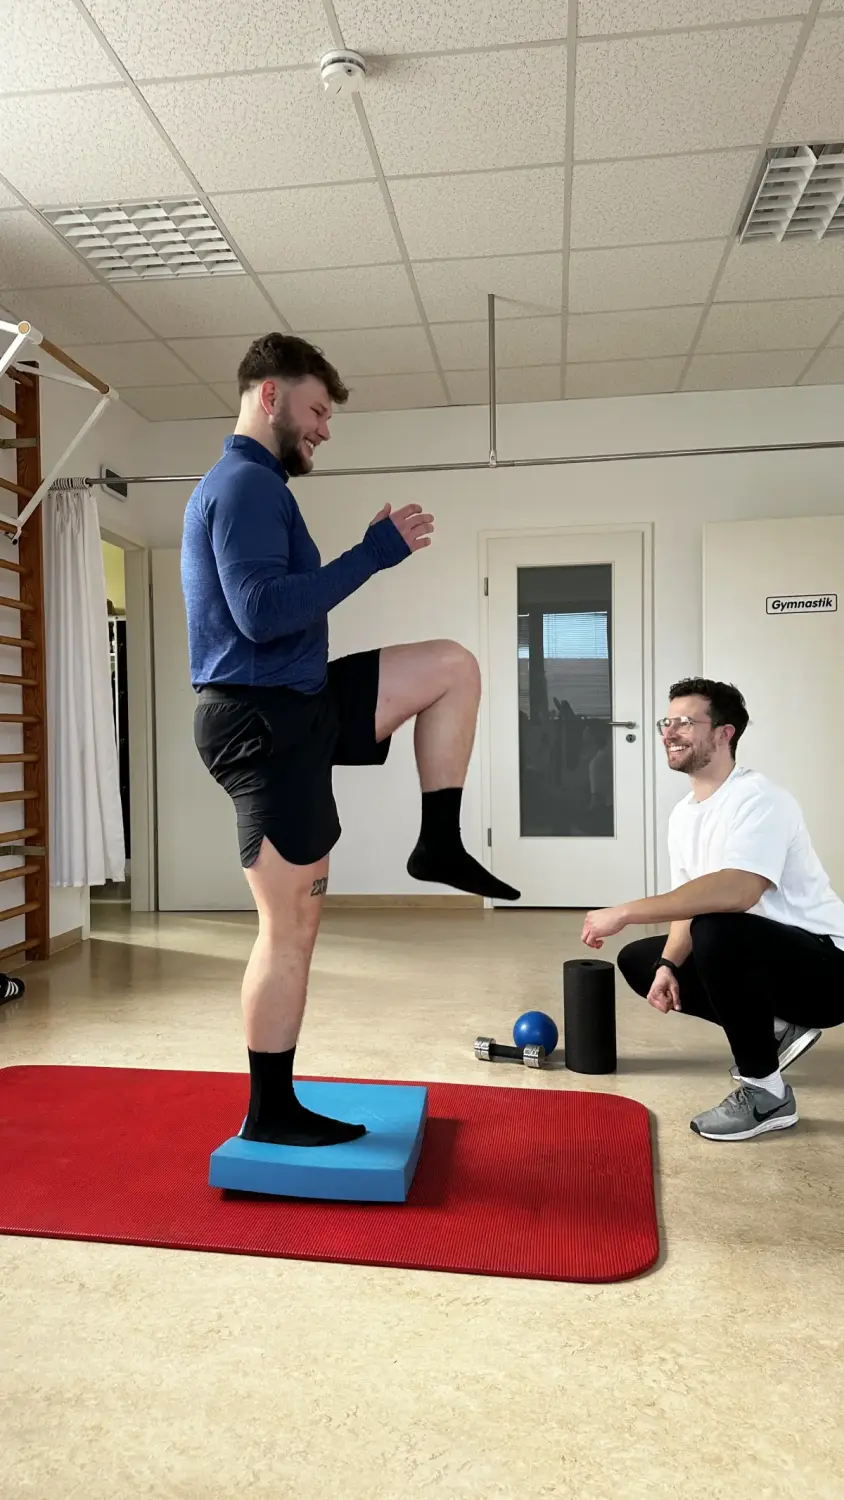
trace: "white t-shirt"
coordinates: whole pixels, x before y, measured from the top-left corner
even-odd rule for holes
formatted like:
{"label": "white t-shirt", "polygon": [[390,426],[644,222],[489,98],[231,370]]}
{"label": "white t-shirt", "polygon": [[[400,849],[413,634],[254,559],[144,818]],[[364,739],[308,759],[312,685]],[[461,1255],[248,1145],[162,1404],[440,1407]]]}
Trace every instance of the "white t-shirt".
{"label": "white t-shirt", "polygon": [[773,883],[750,912],[781,923],[831,937],[838,948],[844,949],[844,904],[835,893],[813,847],[797,799],[751,768],[736,767],[715,794],[698,803],[691,792],[674,809],[669,819],[668,840],[672,888],[724,869],[738,869],[764,877]]}

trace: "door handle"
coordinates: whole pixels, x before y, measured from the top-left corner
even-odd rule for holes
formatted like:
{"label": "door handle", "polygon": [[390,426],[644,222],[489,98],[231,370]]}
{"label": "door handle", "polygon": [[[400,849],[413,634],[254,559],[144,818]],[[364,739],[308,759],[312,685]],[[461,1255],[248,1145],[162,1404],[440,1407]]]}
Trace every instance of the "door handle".
{"label": "door handle", "polygon": [[623,727],[629,729],[633,729],[637,727],[635,721],[607,721],[610,727]]}

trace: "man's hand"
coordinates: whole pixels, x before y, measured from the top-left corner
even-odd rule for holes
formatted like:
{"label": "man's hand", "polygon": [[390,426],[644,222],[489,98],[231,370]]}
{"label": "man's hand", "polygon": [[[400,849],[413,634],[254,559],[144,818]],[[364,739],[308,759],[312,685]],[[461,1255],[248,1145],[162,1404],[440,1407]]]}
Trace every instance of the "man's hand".
{"label": "man's hand", "polygon": [[434,530],[434,519],[432,514],[423,513],[420,505],[410,504],[393,513],[389,503],[383,507],[370,524],[374,525],[387,517],[391,519],[412,552],[419,550],[430,545],[431,536]]}
{"label": "man's hand", "polygon": [[675,976],[667,967],[660,967],[657,971],[647,997],[648,1003],[656,1009],[664,1013],[668,1013],[673,1010],[680,1011],[679,985]]}
{"label": "man's hand", "polygon": [[605,938],[619,933],[628,923],[628,915],[625,907],[617,906],[587,913],[582,932],[581,941],[590,948],[601,949]]}

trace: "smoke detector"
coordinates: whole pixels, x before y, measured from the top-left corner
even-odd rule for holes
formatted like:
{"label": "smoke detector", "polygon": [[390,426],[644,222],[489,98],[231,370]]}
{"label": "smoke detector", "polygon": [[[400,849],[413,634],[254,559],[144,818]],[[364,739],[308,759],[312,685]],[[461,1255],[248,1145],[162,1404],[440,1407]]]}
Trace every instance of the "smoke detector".
{"label": "smoke detector", "polygon": [[345,49],[331,51],[323,56],[320,65],[320,75],[325,93],[332,95],[349,95],[360,92],[366,75],[366,66],[364,58],[358,53]]}

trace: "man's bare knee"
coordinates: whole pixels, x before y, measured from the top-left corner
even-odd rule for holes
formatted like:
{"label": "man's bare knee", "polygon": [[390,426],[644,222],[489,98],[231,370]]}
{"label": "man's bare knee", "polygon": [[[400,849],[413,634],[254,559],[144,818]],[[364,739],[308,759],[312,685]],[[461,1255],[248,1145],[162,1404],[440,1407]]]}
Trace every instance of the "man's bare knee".
{"label": "man's bare knee", "polygon": [[461,687],[473,692],[480,692],[481,682],[479,663],[473,653],[456,641],[449,640],[435,642],[445,688]]}
{"label": "man's bare knee", "polygon": [[319,923],[328,881],[328,858],[308,866],[296,866],[283,859],[265,837],[256,861],[245,873],[257,907],[260,925],[269,936],[292,946],[312,946]]}

